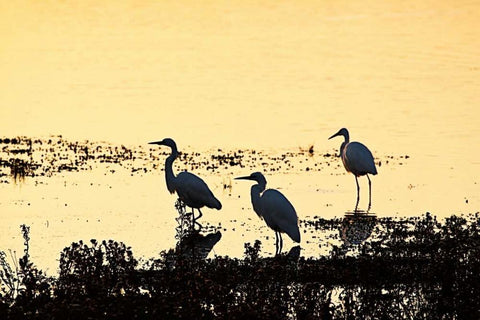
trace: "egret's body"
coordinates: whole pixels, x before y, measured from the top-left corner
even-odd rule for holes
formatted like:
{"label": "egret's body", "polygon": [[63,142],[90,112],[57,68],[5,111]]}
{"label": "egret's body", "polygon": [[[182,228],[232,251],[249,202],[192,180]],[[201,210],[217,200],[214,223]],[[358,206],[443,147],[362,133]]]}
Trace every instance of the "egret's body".
{"label": "egret's body", "polygon": [[[181,172],[176,177],[173,171],[173,162],[178,156],[178,152],[176,144],[172,139],[167,138],[161,141],[151,142],[149,144],[156,144],[170,147],[172,151],[171,155],[166,159],[165,166],[165,178],[168,191],[172,194],[176,192],[180,200],[185,203],[188,207],[192,208],[192,217],[194,224],[202,215],[200,208],[205,206],[209,208],[213,208],[220,210],[222,206],[219,200],[216,198],[203,180],[197,176],[188,172]],[[195,218],[193,213],[193,209],[197,209],[199,213],[199,216]]]}
{"label": "egret's body", "polygon": [[293,206],[283,194],[276,190],[272,189],[265,190],[266,186],[266,178],[259,172],[255,172],[249,176],[236,178],[256,181],[258,183],[251,187],[251,199],[254,210],[260,218],[263,218],[268,227],[275,231],[276,237],[276,253],[280,254],[283,244],[283,242],[281,233],[285,233],[294,241],[300,243],[300,234],[298,226],[298,218],[295,210]]}
{"label": "egret's body", "polygon": [[357,199],[355,211],[357,211],[359,200],[360,189],[358,181],[358,177],[361,176],[366,175],[369,183],[369,201],[368,210],[371,206],[371,181],[368,174],[376,175],[377,171],[372,153],[370,151],[366,146],[359,142],[349,142],[349,133],[346,128],[342,128],[335,134],[328,139],[341,135],[344,137],[344,141],[341,145],[339,155],[347,172],[351,172],[355,176],[357,187]]}
{"label": "egret's body", "polygon": [[197,176],[188,172],[182,172],[177,175],[175,182],[175,190],[179,198],[188,206],[192,208],[199,209],[205,206],[209,208],[221,209],[221,205],[220,201],[216,198],[203,180]]}

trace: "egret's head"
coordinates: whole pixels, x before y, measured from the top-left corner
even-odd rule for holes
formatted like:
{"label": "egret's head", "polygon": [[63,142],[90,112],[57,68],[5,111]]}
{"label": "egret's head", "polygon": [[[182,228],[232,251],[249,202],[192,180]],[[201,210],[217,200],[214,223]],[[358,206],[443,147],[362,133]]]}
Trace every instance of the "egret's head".
{"label": "egret's head", "polygon": [[345,140],[349,140],[349,133],[347,129],[345,128],[343,128],[339,130],[336,134],[332,135],[329,139],[331,139],[338,136],[344,136],[345,138]]}
{"label": "egret's head", "polygon": [[167,146],[175,150],[177,149],[176,144],[174,140],[170,138],[166,138],[160,141],[149,142],[149,144],[151,144],[162,145]]}
{"label": "egret's head", "polygon": [[239,180],[251,180],[255,181],[260,184],[266,184],[266,180],[264,176],[261,172],[255,172],[248,176],[238,177],[234,179]]}
{"label": "egret's head", "polygon": [[344,137],[344,141],[341,145],[340,150],[338,156],[341,157],[345,146],[349,143],[349,133],[347,129],[345,128],[341,128],[336,134],[332,135],[329,139],[331,139],[338,136],[342,136]]}

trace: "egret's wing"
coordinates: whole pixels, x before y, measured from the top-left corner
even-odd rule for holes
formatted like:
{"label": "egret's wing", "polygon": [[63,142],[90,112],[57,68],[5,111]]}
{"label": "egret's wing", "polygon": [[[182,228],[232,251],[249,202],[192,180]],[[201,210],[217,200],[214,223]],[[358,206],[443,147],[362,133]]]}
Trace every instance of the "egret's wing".
{"label": "egret's wing", "polygon": [[357,142],[352,142],[347,144],[345,154],[345,161],[349,171],[355,174],[360,175],[366,174],[368,173],[373,174],[377,174],[373,156],[369,149],[361,143]]}
{"label": "egret's wing", "polygon": [[198,208],[205,206],[212,208],[221,209],[221,204],[215,197],[207,185],[202,179],[195,175],[188,172],[182,172],[177,175],[176,182],[176,189],[179,196],[184,199],[187,205]]}
{"label": "egret's wing", "polygon": [[270,189],[264,192],[261,197],[262,201],[263,217],[268,226],[277,231],[284,232],[288,234],[293,241],[300,242],[300,234],[298,226],[298,218],[295,210],[293,206],[283,194],[276,190]]}

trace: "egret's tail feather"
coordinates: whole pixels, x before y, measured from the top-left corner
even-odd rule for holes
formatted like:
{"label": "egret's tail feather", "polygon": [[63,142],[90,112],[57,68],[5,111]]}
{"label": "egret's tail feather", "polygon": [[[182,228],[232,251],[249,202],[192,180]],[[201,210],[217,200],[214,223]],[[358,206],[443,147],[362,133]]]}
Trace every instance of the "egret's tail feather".
{"label": "egret's tail feather", "polygon": [[287,234],[288,234],[291,239],[296,242],[299,243],[301,242],[301,238],[299,229],[298,227],[296,228],[292,228],[292,230],[288,230]]}
{"label": "egret's tail feather", "polygon": [[210,201],[212,202],[207,205],[209,208],[213,208],[219,210],[222,208],[222,204],[221,203],[218,199],[214,198],[213,197],[212,201]]}

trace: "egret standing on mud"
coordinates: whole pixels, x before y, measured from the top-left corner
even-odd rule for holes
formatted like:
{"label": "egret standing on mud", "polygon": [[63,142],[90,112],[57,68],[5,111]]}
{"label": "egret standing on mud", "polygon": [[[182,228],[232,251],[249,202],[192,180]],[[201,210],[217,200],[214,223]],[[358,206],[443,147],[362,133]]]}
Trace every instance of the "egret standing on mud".
{"label": "egret standing on mud", "polygon": [[271,189],[265,190],[266,186],[266,180],[262,173],[256,172],[249,176],[239,177],[234,179],[242,179],[255,181],[258,183],[251,187],[251,199],[254,210],[260,218],[263,218],[268,226],[275,231],[276,239],[276,254],[280,254],[283,244],[282,236],[281,233],[287,233],[292,240],[298,243],[300,242],[300,234],[298,226],[298,218],[295,209],[285,196],[277,190]]}
{"label": "egret standing on mud", "polygon": [[[185,171],[180,173],[176,176],[174,175],[172,165],[178,154],[176,143],[171,138],[166,138],[161,141],[151,142],[148,144],[154,144],[167,146],[171,148],[171,155],[166,159],[165,166],[165,174],[167,189],[171,193],[177,192],[179,199],[192,209],[192,227],[202,215],[200,208],[205,206],[219,210],[222,208],[220,201],[215,197],[203,180],[195,175]],[[194,209],[197,209],[199,213],[198,217],[194,217]]]}
{"label": "egret standing on mud", "polygon": [[357,211],[359,200],[360,189],[357,177],[366,175],[369,183],[369,201],[368,210],[370,210],[371,204],[371,181],[368,175],[369,174],[377,175],[377,171],[372,154],[366,146],[359,142],[349,142],[349,133],[346,128],[342,128],[328,139],[331,139],[337,136],[344,136],[344,141],[341,145],[339,155],[347,172],[351,172],[355,176],[357,187],[357,200],[355,208],[355,212]]}

